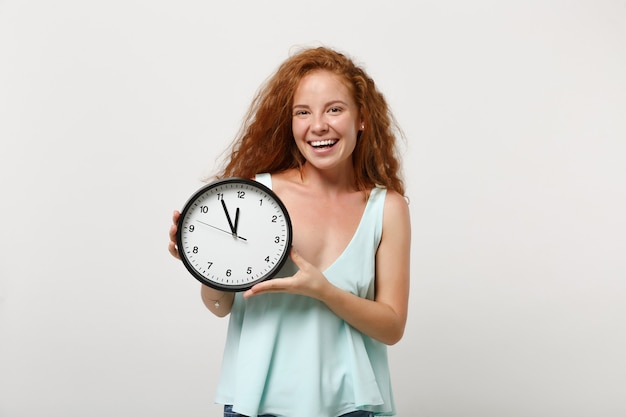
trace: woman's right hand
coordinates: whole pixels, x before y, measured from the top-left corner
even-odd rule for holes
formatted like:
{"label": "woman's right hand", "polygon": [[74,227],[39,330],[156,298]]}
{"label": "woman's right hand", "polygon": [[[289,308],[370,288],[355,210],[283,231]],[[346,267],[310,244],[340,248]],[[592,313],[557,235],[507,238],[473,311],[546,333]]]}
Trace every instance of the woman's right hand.
{"label": "woman's right hand", "polygon": [[170,239],[168,248],[171,255],[180,260],[181,259],[176,243],[177,226],[180,215],[180,212],[176,210],[173,213],[172,219],[173,223],[169,231],[169,237]]}

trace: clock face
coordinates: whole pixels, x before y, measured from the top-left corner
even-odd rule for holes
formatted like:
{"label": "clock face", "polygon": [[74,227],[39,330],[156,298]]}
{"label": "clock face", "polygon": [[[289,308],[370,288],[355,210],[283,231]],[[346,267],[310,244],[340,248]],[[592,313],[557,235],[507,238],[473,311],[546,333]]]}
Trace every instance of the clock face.
{"label": "clock face", "polygon": [[186,204],[179,219],[177,238],[178,249],[185,266],[194,277],[204,284],[223,291],[245,291],[257,283],[272,277],[278,272],[288,258],[292,240],[292,230],[290,218],[283,204],[271,190],[258,182],[252,180],[236,178],[228,178],[213,182],[197,191]]}

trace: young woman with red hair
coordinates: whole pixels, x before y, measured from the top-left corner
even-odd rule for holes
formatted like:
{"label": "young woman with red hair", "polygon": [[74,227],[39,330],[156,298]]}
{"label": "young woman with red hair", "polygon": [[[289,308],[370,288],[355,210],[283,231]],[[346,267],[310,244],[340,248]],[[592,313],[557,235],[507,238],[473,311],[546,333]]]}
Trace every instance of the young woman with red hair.
{"label": "young woman with red hair", "polygon": [[[288,58],[258,92],[218,177],[264,178],[286,206],[293,224],[292,260],[299,270],[292,276],[265,281],[242,293],[221,292],[202,285],[202,299],[209,310],[221,317],[231,314],[216,402],[225,405],[224,416],[326,417],[396,415],[385,347],[399,342],[404,332],[408,307],[411,232],[408,207],[399,170],[396,139],[400,133],[384,97],[369,76],[347,56],[329,48],[319,47],[304,50]],[[175,236],[180,213],[175,211],[170,232],[169,252],[179,259]]]}

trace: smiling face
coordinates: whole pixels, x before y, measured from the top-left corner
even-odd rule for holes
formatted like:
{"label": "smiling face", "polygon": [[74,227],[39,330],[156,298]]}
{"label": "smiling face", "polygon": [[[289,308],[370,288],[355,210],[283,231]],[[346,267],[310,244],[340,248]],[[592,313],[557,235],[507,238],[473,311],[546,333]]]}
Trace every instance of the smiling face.
{"label": "smiling face", "polygon": [[325,70],[317,70],[306,75],[299,83],[294,95],[293,102],[292,132],[297,146],[308,163],[321,170],[338,169],[347,169],[352,170],[352,153],[356,145],[358,131],[361,127],[361,123],[358,108],[349,89],[339,76]]}

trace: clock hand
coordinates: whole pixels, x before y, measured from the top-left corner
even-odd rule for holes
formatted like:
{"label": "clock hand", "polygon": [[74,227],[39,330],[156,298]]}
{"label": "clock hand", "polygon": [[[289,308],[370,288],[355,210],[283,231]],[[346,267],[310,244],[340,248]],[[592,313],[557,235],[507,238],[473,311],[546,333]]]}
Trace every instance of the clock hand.
{"label": "clock hand", "polygon": [[233,233],[237,234],[238,226],[239,214],[240,210],[238,206],[236,209],[236,213],[234,225],[234,229]]}
{"label": "clock hand", "polygon": [[[217,227],[199,220],[196,220],[197,222],[205,225],[220,231],[230,235],[232,235],[234,234],[228,231]],[[242,240],[247,241],[247,239],[243,237],[237,235],[236,237]]]}
{"label": "clock hand", "polygon": [[223,200],[224,199],[220,200],[228,221],[231,231],[233,235],[236,235],[236,228],[234,227],[229,214],[225,201]]}

